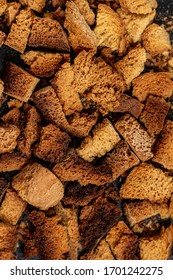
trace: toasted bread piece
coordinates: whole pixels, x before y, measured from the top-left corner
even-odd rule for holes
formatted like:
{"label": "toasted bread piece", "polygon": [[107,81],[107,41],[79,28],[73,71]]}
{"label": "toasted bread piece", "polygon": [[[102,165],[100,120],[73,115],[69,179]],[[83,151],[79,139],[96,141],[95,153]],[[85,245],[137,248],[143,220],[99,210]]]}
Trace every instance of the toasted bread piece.
{"label": "toasted bread piece", "polygon": [[165,99],[171,96],[173,92],[173,82],[171,79],[171,74],[168,72],[148,72],[150,73],[145,73],[133,80],[132,85],[133,83],[133,88],[132,95],[138,98],[138,100],[142,102],[146,100],[149,94],[161,97]]}
{"label": "toasted bread piece", "polygon": [[120,196],[124,199],[131,199],[131,200],[135,199],[142,200],[147,199],[151,202],[162,203],[169,201],[168,200],[171,196],[173,185],[173,181],[172,177],[164,173],[161,169],[157,168],[156,169],[153,165],[146,163],[142,163],[136,167],[133,168],[133,169],[128,176],[125,182],[122,186],[120,190]]}
{"label": "toasted bread piece", "polygon": [[81,256],[83,257],[79,258],[82,260],[114,260],[114,257],[112,253],[108,243],[107,243],[105,239],[102,239],[98,244],[96,248],[94,248],[96,249]]}
{"label": "toasted bread piece", "polygon": [[146,161],[153,157],[153,153],[151,151],[152,146],[154,142],[154,140],[140,124],[135,118],[128,114],[126,114],[120,119],[115,123],[115,127],[117,130],[123,137],[141,161]]}
{"label": "toasted bread piece", "polygon": [[7,1],[5,0],[0,0],[0,16],[3,15],[3,14],[5,11],[7,7]]}
{"label": "toasted bread piece", "polygon": [[0,249],[0,260],[16,260],[16,257],[12,251],[1,251]]}
{"label": "toasted bread piece", "polygon": [[6,65],[5,70],[3,74],[4,87],[4,91],[6,94],[11,96],[21,101],[27,102],[32,94],[35,88],[39,81],[39,79],[33,76],[18,66],[12,63],[13,62],[8,62]]}
{"label": "toasted bread piece", "polygon": [[99,186],[113,181],[111,172],[110,171],[105,165],[101,165],[96,167],[82,159],[77,155],[76,151],[72,150],[68,154],[66,158],[60,163],[56,165],[53,169],[53,171],[60,180],[65,182],[70,181],[78,181],[81,185],[85,186],[89,184],[91,184]]}
{"label": "toasted bread piece", "polygon": [[153,10],[157,8],[157,1],[155,0],[119,0],[121,6],[125,11],[136,14],[148,14],[152,12]]}
{"label": "toasted bread piece", "polygon": [[28,46],[36,48],[41,48],[39,47],[53,49],[60,51],[68,51],[70,50],[67,38],[65,32],[59,23],[59,22],[49,18],[44,18],[34,17],[31,32],[29,39]]}
{"label": "toasted bread piece", "polygon": [[6,124],[8,125],[1,125],[0,128],[0,153],[12,152],[15,148],[17,144],[17,139],[20,133],[20,131],[18,127],[14,125],[10,125]]}
{"label": "toasted bread piece", "polygon": [[13,108],[8,112],[1,117],[1,119],[4,123],[9,124],[13,124],[17,126],[19,126],[20,112],[20,110],[16,107]]}
{"label": "toasted bread piece", "polygon": [[144,66],[146,61],[146,54],[145,49],[139,46],[136,46],[136,47],[130,50],[124,57],[124,58],[115,63],[115,67],[119,73],[123,76],[126,83],[129,88],[130,86],[130,85],[134,78],[135,78],[140,75],[143,70],[144,70]]}
{"label": "toasted bread piece", "polygon": [[0,177],[0,205],[1,203],[1,202],[8,187],[9,187],[9,183],[2,177]]}
{"label": "toasted bread piece", "polygon": [[141,237],[139,240],[139,244],[140,256],[141,260],[167,260],[171,252],[171,250],[173,242],[173,228],[172,224],[167,228],[165,229],[163,226],[160,232],[150,237]]}
{"label": "toasted bread piece", "polygon": [[147,130],[150,135],[153,136],[158,135],[162,130],[164,125],[165,119],[169,109],[170,105],[162,98],[155,96],[149,95],[145,104],[144,110],[143,111],[140,117],[140,121],[143,123]]}
{"label": "toasted bread piece", "polygon": [[112,151],[113,152],[108,153],[106,157],[103,162],[107,166],[109,167],[112,172],[113,180],[115,180],[126,171],[134,166],[139,164],[139,162],[140,162],[138,158],[130,149],[126,142],[122,140],[122,141],[119,142]]}
{"label": "toasted bread piece", "polygon": [[1,222],[0,223],[0,241],[1,239],[0,246],[0,252],[7,252],[5,251],[15,252],[17,245],[17,233],[16,226],[11,225]]}
{"label": "toasted bread piece", "polygon": [[99,4],[98,6],[96,22],[96,26],[94,30],[95,33],[97,38],[97,46],[110,48],[112,51],[116,51],[119,55],[121,55],[125,52],[128,45],[128,41],[125,27],[123,22],[119,15],[112,9],[108,6],[104,4]]}
{"label": "toasted bread piece", "polygon": [[4,84],[2,80],[0,78],[0,99],[3,95],[4,87]]}
{"label": "toasted bread piece", "polygon": [[34,153],[37,157],[45,161],[48,161],[53,163],[57,163],[61,161],[65,155],[70,141],[70,138],[68,134],[62,131],[54,125],[51,124],[42,128],[40,142],[35,146]]}
{"label": "toasted bread piece", "polygon": [[88,136],[82,141],[82,142],[80,146],[77,150],[78,155],[84,159],[85,160],[91,162],[96,157],[101,157],[114,148],[115,145],[120,141],[120,137],[114,129],[113,125],[111,123],[108,119],[104,119],[101,123],[97,125],[97,127],[92,130],[93,136],[94,137]]}
{"label": "toasted bread piece", "polygon": [[5,153],[0,155],[0,172],[8,172],[12,171],[21,170],[23,166],[27,163],[27,161],[26,157],[22,156],[19,152],[13,152],[11,153]]}
{"label": "toasted bread piece", "polygon": [[12,225],[16,225],[23,212],[24,211],[27,204],[25,201],[23,201],[13,189],[8,189],[6,193],[3,201],[0,207],[0,220],[6,223],[8,223]]}
{"label": "toasted bread piece", "polygon": [[136,259],[136,255],[138,246],[138,237],[135,235],[133,233],[128,227],[125,223],[124,221],[120,221],[115,225],[113,226],[107,234],[106,237],[106,241],[109,244],[111,251],[117,260],[131,260]]}
{"label": "toasted bread piece", "polygon": [[23,53],[24,52],[27,45],[28,40],[31,29],[31,27],[33,19],[33,14],[31,10],[27,8],[26,9],[22,9],[18,15],[16,17],[15,21],[12,25],[9,33],[4,44],[12,48],[21,53]]}
{"label": "toasted bread piece", "polygon": [[142,40],[141,39],[142,34],[147,26],[153,21],[156,14],[156,11],[154,10],[150,13],[148,15],[148,13],[144,15],[144,14],[129,13],[126,11],[122,9],[118,9],[117,12],[123,21],[124,24],[126,29],[129,36],[129,40],[133,43],[135,43]]}
{"label": "toasted bread piece", "polygon": [[169,210],[172,220],[173,218],[173,193],[170,200],[169,209]]}
{"label": "toasted bread piece", "polygon": [[41,13],[42,9],[43,11],[44,5],[45,7],[46,0],[19,0],[20,2],[23,6],[27,6],[33,10],[39,13]]}
{"label": "toasted bread piece", "polygon": [[54,206],[61,200],[63,196],[64,190],[63,186],[59,179],[49,170],[41,165],[35,162],[35,163],[26,165],[19,174],[15,176],[12,183],[12,187],[16,190],[21,198],[26,201],[30,204],[42,210],[46,210]]}
{"label": "toasted bread piece", "polygon": [[16,17],[17,13],[18,14],[21,7],[21,4],[17,2],[9,2],[11,3],[7,3],[7,9],[5,11],[4,18],[5,16],[5,21],[7,26],[11,26],[11,25],[14,21]]}
{"label": "toasted bread piece", "polygon": [[6,36],[6,34],[2,31],[0,29],[0,49],[4,43]]}
{"label": "toasted bread piece", "polygon": [[96,38],[95,33],[91,30],[89,26],[80,12],[79,9],[73,1],[67,1],[66,3],[65,18],[64,27],[67,29],[69,37],[68,37],[70,44],[74,50],[77,53],[84,49],[86,50],[90,50],[91,48],[95,53],[97,49]]}
{"label": "toasted bread piece", "polygon": [[147,53],[147,58],[155,65],[153,66],[161,67],[159,68],[164,67],[167,63],[169,59],[171,50],[171,45],[170,38],[169,34],[164,27],[153,23],[146,28],[142,35],[142,39],[143,45]]}
{"label": "toasted bread piece", "polygon": [[74,0],[73,2],[75,3],[78,8],[80,12],[81,13],[88,24],[89,25],[93,25],[95,22],[95,15],[92,9],[91,9],[87,0]]}
{"label": "toasted bread piece", "polygon": [[15,99],[10,99],[7,103],[9,109],[15,108],[19,108],[18,109],[22,107],[23,103],[22,101],[18,101],[20,100],[13,98]]}
{"label": "toasted bread piece", "polygon": [[173,121],[167,120],[166,121],[164,127],[161,133],[161,138],[157,141],[155,146],[154,149],[154,156],[152,160],[160,164],[165,168],[169,170],[173,170]]}
{"label": "toasted bread piece", "polygon": [[[147,200],[142,200],[144,201],[135,202],[125,203],[123,207],[124,209],[124,214],[130,226],[134,232],[141,233],[145,231],[152,231],[160,227],[160,224],[161,220],[170,218],[170,214],[168,206],[166,203],[159,204],[157,203],[152,203]],[[153,216],[154,220],[152,221]]]}

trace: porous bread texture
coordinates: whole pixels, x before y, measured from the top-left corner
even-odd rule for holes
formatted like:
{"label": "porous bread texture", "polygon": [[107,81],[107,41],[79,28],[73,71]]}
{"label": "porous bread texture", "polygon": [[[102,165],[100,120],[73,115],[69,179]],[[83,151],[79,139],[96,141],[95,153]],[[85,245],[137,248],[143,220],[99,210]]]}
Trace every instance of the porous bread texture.
{"label": "porous bread texture", "polygon": [[27,6],[33,10],[39,13],[41,13],[46,3],[46,0],[19,0],[20,2],[23,6]]}
{"label": "porous bread texture", "polygon": [[114,148],[116,144],[120,141],[120,138],[118,134],[111,123],[108,119],[104,119],[101,123],[96,126],[92,131],[93,136],[87,136],[82,142],[80,146],[77,150],[78,155],[85,160],[89,162],[93,161],[95,157],[101,157]]}
{"label": "porous bread texture", "polygon": [[151,151],[152,147],[154,143],[154,138],[151,137],[147,132],[135,118],[128,114],[126,114],[115,123],[115,127],[132,149],[141,161],[146,161],[153,157],[153,153]]}
{"label": "porous bread texture", "polygon": [[4,196],[4,194],[5,194],[8,187],[9,187],[9,183],[2,177],[0,177],[0,204],[2,200]]}
{"label": "porous bread texture", "polygon": [[171,252],[171,250],[173,242],[173,228],[172,223],[170,226],[166,228],[162,227],[161,231],[158,233],[150,237],[141,237],[139,240],[139,245],[140,259],[143,260],[167,260]]}
{"label": "porous bread texture", "polygon": [[164,125],[165,119],[167,115],[170,105],[162,98],[156,96],[150,95],[149,95],[146,101],[144,109],[142,112],[142,114],[140,116],[140,121],[143,123],[147,130],[150,135],[153,136],[158,135],[162,130]]}
{"label": "porous bread texture", "polygon": [[7,3],[7,8],[6,8],[4,16],[5,22],[7,26],[11,26],[11,25],[14,21],[16,17],[17,13],[18,14],[21,7],[21,4],[17,2],[10,2],[12,3]]}
{"label": "porous bread texture", "polygon": [[145,63],[147,58],[146,56],[146,52],[144,48],[140,46],[136,46],[127,53],[122,59],[115,63],[115,65],[114,65],[118,72],[123,76],[126,83],[129,88],[131,84],[134,78],[138,77],[144,69]]}
{"label": "porous bread texture", "polygon": [[156,14],[156,12],[154,9],[151,13],[147,14],[143,14],[129,13],[122,9],[118,9],[117,12],[124,24],[128,34],[128,39],[129,39],[131,43],[136,43],[139,41],[141,41],[141,38],[142,34],[147,26],[152,23]]}
{"label": "porous bread texture", "polygon": [[16,257],[14,253],[10,251],[1,251],[0,249],[0,260],[16,260]]}
{"label": "porous bread texture", "polygon": [[2,256],[1,254],[6,254],[12,256],[12,254],[16,251],[17,245],[17,230],[16,226],[11,225],[1,222],[0,223],[0,241],[1,239],[0,245],[0,256]]}
{"label": "porous bread texture", "polygon": [[125,27],[123,22],[119,15],[112,9],[108,6],[104,4],[99,4],[98,7],[96,21],[96,26],[94,30],[97,40],[97,46],[100,47],[107,47],[111,49],[112,51],[116,51],[119,55],[121,55],[125,52],[128,45],[128,40]]}
{"label": "porous bread texture", "polygon": [[70,49],[66,34],[65,32],[58,21],[48,18],[44,18],[36,17],[36,15],[33,19],[33,22],[29,39],[28,44],[29,47],[40,48],[40,47],[44,48],[53,49],[60,51],[70,51]]}
{"label": "porous bread texture", "polygon": [[29,164],[22,169],[19,174],[14,177],[12,182],[12,186],[18,193],[21,198],[40,210],[47,210],[51,207],[55,206],[62,198],[64,193],[64,187],[60,181],[50,170],[35,162],[36,163]]}
{"label": "porous bread texture", "polygon": [[27,163],[27,161],[26,157],[22,156],[19,152],[13,152],[11,153],[4,153],[0,155],[0,172],[8,172],[12,171],[21,170],[23,166]]}
{"label": "porous bread texture", "polygon": [[7,191],[0,207],[0,220],[6,223],[8,223],[12,225],[16,225],[18,223],[19,219],[21,216],[26,207],[27,203],[20,198],[16,192],[12,189],[7,189]]}
{"label": "porous bread texture", "polygon": [[154,156],[152,160],[160,164],[165,168],[169,170],[173,170],[173,121],[167,120],[166,121],[164,127],[161,133],[161,138],[157,141],[155,146],[154,149]]}
{"label": "porous bread texture", "polygon": [[0,99],[3,95],[4,87],[4,84],[2,80],[0,78]]}
{"label": "porous bread texture", "polygon": [[153,10],[157,8],[157,1],[155,0],[119,0],[119,2],[121,6],[121,8],[128,12],[135,14],[148,14],[152,12]]}
{"label": "porous bread texture", "polygon": [[73,1],[76,5],[78,8],[80,12],[83,16],[88,25],[93,25],[95,22],[95,15],[92,9],[91,9],[89,4],[87,0],[73,0]]}
{"label": "porous bread texture", "polygon": [[6,39],[4,44],[8,46],[21,53],[23,53],[25,50],[28,42],[29,34],[30,36],[31,27],[33,19],[33,14],[31,10],[27,8],[26,9],[22,9],[18,15],[16,16],[15,21],[12,25],[9,33]]}
{"label": "porous bread texture", "polygon": [[173,193],[173,181],[172,177],[163,172],[160,168],[155,168],[152,164],[146,163],[142,163],[136,167],[133,168],[133,169],[127,177],[120,190],[120,195],[122,199],[126,199],[135,200],[133,199],[143,200],[147,199],[151,202],[162,203],[167,203],[168,200],[171,196],[172,191]]}
{"label": "porous bread texture", "polygon": [[35,88],[39,81],[39,79],[33,76],[24,70],[22,68],[11,62],[8,62],[6,65],[5,70],[3,74],[4,89],[4,93],[17,99],[21,101],[27,102],[32,94]]}
{"label": "porous bread texture", "polygon": [[0,49],[4,43],[6,36],[6,34],[2,31],[0,29]]}
{"label": "porous bread texture", "polygon": [[17,139],[20,133],[20,131],[18,127],[14,125],[11,125],[5,124],[0,126],[0,154],[3,153],[11,152],[16,148],[17,144]]}
{"label": "porous bread texture", "polygon": [[150,94],[152,95],[161,97],[165,99],[171,96],[173,92],[173,82],[171,79],[171,74],[168,72],[148,72],[150,73],[145,73],[134,79],[132,83],[133,87],[132,95],[138,98],[138,100],[142,102],[145,101]]}
{"label": "porous bread texture", "polygon": [[96,37],[94,32],[91,30],[84,17],[80,12],[79,9],[73,1],[67,1],[66,4],[65,16],[64,27],[67,29],[68,33],[68,39],[70,43],[70,44],[76,53],[77,53],[84,49],[87,50],[93,50],[94,53],[96,53],[97,49]]}
{"label": "porous bread texture", "polygon": [[106,242],[105,238],[101,240],[95,249],[95,250],[92,251],[85,254],[80,257],[81,260],[114,260],[114,257],[112,253],[109,245],[108,242]]}
{"label": "porous bread texture", "polygon": [[5,0],[0,0],[0,15],[1,17],[4,13],[7,7],[7,1]]}
{"label": "porous bread texture", "polygon": [[4,123],[9,124],[13,124],[19,127],[20,111],[17,107],[13,107],[15,108],[10,109],[7,113],[2,116],[1,119]]}

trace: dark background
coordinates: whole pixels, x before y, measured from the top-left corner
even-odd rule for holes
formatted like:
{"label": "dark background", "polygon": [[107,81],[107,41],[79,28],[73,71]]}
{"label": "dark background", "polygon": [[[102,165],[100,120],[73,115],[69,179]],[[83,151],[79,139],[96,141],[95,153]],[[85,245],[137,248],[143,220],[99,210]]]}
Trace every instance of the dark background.
{"label": "dark background", "polygon": [[172,44],[173,42],[173,0],[157,0],[158,3],[157,14],[155,21],[156,22],[159,24],[164,24],[166,28],[171,29],[167,31],[170,33],[171,39]]}

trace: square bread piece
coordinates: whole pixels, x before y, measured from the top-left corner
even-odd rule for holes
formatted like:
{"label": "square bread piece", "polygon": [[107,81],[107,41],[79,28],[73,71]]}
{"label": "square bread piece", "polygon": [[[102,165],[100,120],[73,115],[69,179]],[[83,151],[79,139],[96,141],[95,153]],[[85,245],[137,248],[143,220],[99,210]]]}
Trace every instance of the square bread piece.
{"label": "square bread piece", "polygon": [[4,88],[4,93],[17,99],[21,101],[27,102],[32,94],[35,88],[39,81],[39,79],[33,76],[18,66],[11,62],[8,62],[6,65],[5,70],[3,74]]}

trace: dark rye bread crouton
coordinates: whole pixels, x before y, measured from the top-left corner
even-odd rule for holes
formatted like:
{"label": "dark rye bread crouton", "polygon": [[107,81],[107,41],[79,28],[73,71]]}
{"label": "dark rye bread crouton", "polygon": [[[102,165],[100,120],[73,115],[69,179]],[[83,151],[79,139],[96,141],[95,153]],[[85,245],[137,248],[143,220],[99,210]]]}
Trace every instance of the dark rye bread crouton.
{"label": "dark rye bread crouton", "polygon": [[65,32],[59,23],[59,22],[49,18],[40,18],[35,16],[33,20],[33,22],[28,44],[29,47],[40,48],[40,47],[58,50],[59,51],[68,51],[70,50],[67,38]]}
{"label": "dark rye bread crouton", "polygon": [[2,153],[11,152],[16,148],[17,144],[17,139],[20,133],[20,131],[18,127],[14,125],[6,124],[0,126],[0,154]]}
{"label": "dark rye bread crouton", "polygon": [[130,149],[126,142],[122,140],[123,141],[120,141],[110,153],[108,153],[103,162],[106,166],[108,166],[112,173],[113,180],[115,180],[126,171],[131,168],[139,164],[139,162],[140,162],[138,158]]}
{"label": "dark rye bread crouton", "polygon": [[0,220],[6,223],[8,223],[12,225],[16,225],[23,212],[24,211],[27,204],[25,201],[23,201],[13,189],[7,189],[7,191],[0,207]]}
{"label": "dark rye bread crouton", "polygon": [[30,204],[39,209],[43,210],[47,210],[51,207],[55,206],[62,198],[64,193],[64,187],[60,181],[50,170],[35,162],[34,164],[29,164],[22,169],[19,174],[14,177],[12,182],[12,186],[18,193],[21,198],[26,201]]}
{"label": "dark rye bread crouton", "polygon": [[88,24],[89,25],[93,25],[95,22],[95,15],[92,9],[91,9],[89,4],[87,0],[73,0],[73,1],[76,5],[78,8],[80,12],[83,16],[85,20]]}
{"label": "dark rye bread crouton", "polygon": [[155,167],[151,164],[146,163],[142,163],[136,167],[133,168],[133,169],[127,177],[120,190],[120,195],[122,199],[128,199],[132,200],[136,199],[141,200],[147,199],[151,202],[162,203],[166,203],[171,196],[171,194],[173,191],[173,178],[165,173],[160,169]]}
{"label": "dark rye bread crouton", "polygon": [[27,8],[26,9],[22,9],[18,15],[16,17],[15,21],[12,25],[9,33],[4,44],[12,48],[21,53],[23,53],[25,50],[27,45],[33,19],[33,14],[31,10]]}
{"label": "dark rye bread crouton", "polygon": [[69,142],[70,142],[70,138],[68,134],[62,131],[54,125],[50,124],[50,125],[43,127],[41,133],[40,141],[37,145],[36,143],[34,150],[34,154],[39,158],[45,161],[48,161],[53,163],[57,163],[61,161],[64,157],[68,148]]}
{"label": "dark rye bread crouton", "polygon": [[151,137],[147,132],[136,119],[128,114],[126,114],[120,119],[115,123],[115,127],[132,149],[139,158],[142,161],[146,161],[153,157],[153,153],[151,151],[152,146],[154,143],[154,138]]}
{"label": "dark rye bread crouton", "polygon": [[133,14],[150,14],[153,10],[157,8],[157,1],[155,0],[123,0],[119,0],[120,6],[121,4],[122,9]]}
{"label": "dark rye bread crouton", "polygon": [[0,172],[8,172],[12,171],[21,170],[23,166],[27,163],[27,158],[20,154],[22,153],[18,152],[13,152],[11,153],[5,153],[0,155]]}
{"label": "dark rye bread crouton", "polygon": [[39,13],[41,13],[41,12],[45,6],[46,2],[46,0],[19,0],[20,2],[23,6],[27,6],[33,10]]}
{"label": "dark rye bread crouton", "polygon": [[154,149],[154,156],[152,160],[160,164],[165,168],[169,170],[173,170],[173,121],[167,120],[166,121],[164,127],[161,133],[161,138],[157,141],[155,146]]}
{"label": "dark rye bread crouton", "polygon": [[63,182],[74,181],[78,181],[81,185],[85,186],[89,184],[100,186],[106,183],[108,183],[112,181],[112,176],[110,170],[104,165],[97,166],[93,166],[91,163],[87,162],[78,156],[75,150],[71,150],[67,155],[65,159],[60,163],[56,165],[53,169],[53,171],[56,175]]}
{"label": "dark rye bread crouton", "polygon": [[143,260],[167,260],[171,252],[173,241],[173,228],[172,223],[170,226],[166,228],[164,227],[161,228],[160,232],[150,237],[141,237],[139,240],[139,247],[140,259]]}
{"label": "dark rye bread crouton", "polygon": [[0,204],[2,200],[6,191],[9,186],[9,183],[2,177],[0,177]]}
{"label": "dark rye bread crouton", "polygon": [[21,101],[27,102],[32,94],[35,88],[39,81],[39,79],[33,76],[18,66],[11,62],[6,63],[5,71],[3,72],[4,92],[4,93],[17,99]]}
{"label": "dark rye bread crouton", "polygon": [[96,37],[95,34],[90,28],[82,14],[80,13],[79,9],[73,1],[67,1],[66,4],[65,16],[64,27],[67,29],[68,33],[68,37],[70,44],[74,50],[77,53],[84,49],[88,50],[92,49],[95,53],[97,49]]}
{"label": "dark rye bread crouton", "polygon": [[144,109],[140,117],[140,121],[143,123],[147,130],[150,135],[153,136],[158,135],[162,130],[164,125],[165,119],[169,109],[170,105],[162,98],[155,96],[149,95],[149,96],[146,101]]}

